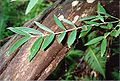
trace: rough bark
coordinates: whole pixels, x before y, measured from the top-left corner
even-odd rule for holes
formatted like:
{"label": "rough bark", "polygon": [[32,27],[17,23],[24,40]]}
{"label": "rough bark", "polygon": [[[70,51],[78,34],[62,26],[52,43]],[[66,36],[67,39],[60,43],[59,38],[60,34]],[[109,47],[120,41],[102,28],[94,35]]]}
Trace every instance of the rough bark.
{"label": "rough bark", "polygon": [[[14,35],[0,50],[0,80],[43,80],[47,78],[52,71],[56,68],[59,63],[64,57],[66,53],[69,49],[66,44],[58,44],[57,40],[56,42],[56,37],[55,39],[51,46],[45,51],[44,52],[40,50],[39,51],[35,57],[30,63],[28,60],[29,50],[31,47],[36,38],[32,38],[18,49],[9,57],[6,56],[6,53],[7,51],[13,43],[21,37],[22,36]],[[41,14],[37,17],[31,20],[24,24],[24,26],[29,27],[33,27],[39,30],[34,24],[34,21],[38,21],[40,22],[44,25],[48,27],[54,31],[54,32],[61,31],[54,22],[53,17],[54,14],[58,16],[59,15],[64,15],[64,17],[72,21],[73,21],[75,16],[77,15],[80,17],[82,17],[94,14],[96,10],[97,1],[91,4],[80,0],[78,4],[74,7],[70,4],[75,0],[58,0],[55,4],[54,6],[50,7],[47,9]],[[76,25],[80,26],[81,24],[80,22],[76,22]],[[65,24],[66,27],[69,28],[70,28],[70,26]],[[45,31],[44,33],[46,33]]]}

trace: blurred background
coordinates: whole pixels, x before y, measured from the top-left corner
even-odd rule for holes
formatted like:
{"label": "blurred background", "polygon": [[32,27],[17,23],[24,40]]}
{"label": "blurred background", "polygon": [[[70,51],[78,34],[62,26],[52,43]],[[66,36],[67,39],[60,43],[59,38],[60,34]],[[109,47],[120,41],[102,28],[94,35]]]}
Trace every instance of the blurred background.
{"label": "blurred background", "polygon": [[[6,42],[13,33],[9,30],[7,30],[7,27],[17,27],[21,26],[26,22],[37,16],[40,13],[49,6],[53,5],[53,4],[55,0],[38,0],[38,2],[30,12],[26,15],[25,16],[25,11],[27,7],[29,0],[0,0],[0,47]],[[68,52],[68,56],[65,57],[61,62],[55,71],[47,78],[48,80],[52,79],[56,80],[57,79],[62,79],[66,80],[71,79],[78,79],[82,72],[84,73],[81,66],[76,69],[77,64],[79,64],[78,62],[76,62],[76,57],[78,61],[80,59],[77,54],[83,54],[84,51],[76,50],[77,47],[74,47],[76,48],[70,50],[70,52]],[[111,79],[119,80],[120,79],[119,62],[119,55],[120,51],[119,46],[120,48],[120,42],[119,44],[120,37],[118,37],[114,39],[110,48],[113,56],[109,58],[111,59],[106,63],[106,76],[108,80]],[[83,76],[82,78],[86,80],[87,79],[92,77],[85,76],[85,79]],[[113,9],[108,8],[109,10],[107,11],[114,9],[114,10],[118,8],[116,8],[110,7]],[[85,64],[82,63],[81,64],[83,64],[83,68],[86,67]],[[76,56],[71,56],[73,59],[70,58],[70,55],[74,55]],[[79,72],[79,73],[77,72],[78,70]],[[65,67],[64,69],[62,68]],[[65,70],[67,69],[68,71]],[[119,16],[119,13],[118,14]],[[77,73],[74,73],[75,72]],[[100,78],[101,80],[101,77]]]}
{"label": "blurred background", "polygon": [[44,9],[53,4],[53,2],[49,0],[38,0],[38,2],[30,12],[29,14],[25,15],[25,11],[27,7],[29,0],[0,0],[0,48],[2,45],[3,39],[5,39],[6,37],[6,40],[9,35],[10,37],[13,33],[5,28],[10,27],[15,27],[22,26],[24,23],[33,18],[43,11]]}

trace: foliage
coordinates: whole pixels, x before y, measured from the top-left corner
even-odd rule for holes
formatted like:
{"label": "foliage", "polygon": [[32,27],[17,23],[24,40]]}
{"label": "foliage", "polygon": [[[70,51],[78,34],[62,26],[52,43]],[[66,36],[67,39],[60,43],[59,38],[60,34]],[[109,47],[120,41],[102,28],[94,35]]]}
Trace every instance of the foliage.
{"label": "foliage", "polygon": [[[13,33],[5,28],[10,27],[17,27],[22,25],[26,22],[32,18],[33,18],[39,14],[41,12],[47,7],[51,5],[53,4],[51,3],[47,3],[42,0],[38,0],[38,4],[37,2],[35,6],[33,7],[35,8],[32,8],[31,12],[29,12],[26,16],[25,13],[25,9],[27,6],[29,0],[13,0],[15,1],[9,0],[0,0],[0,5],[1,3],[0,10],[0,40],[4,39],[4,38],[9,36],[13,34]],[[35,0],[30,0],[33,1],[37,1]]]}
{"label": "foliage", "polygon": [[[53,80],[60,78],[60,80],[72,80],[76,78],[78,80],[76,76],[74,75],[75,73],[75,71],[74,71],[76,67],[77,67],[81,66],[79,64],[75,59],[75,58],[79,58],[82,57],[84,52],[82,50],[78,50],[74,48],[71,48],[68,52],[64,59],[63,59],[56,69],[49,77],[52,77]],[[64,72],[61,72],[62,71]],[[60,75],[62,76],[59,76]],[[49,78],[48,79],[49,81]]]}
{"label": "foliage", "polygon": [[[119,19],[112,16],[106,13],[106,11],[100,3],[98,3],[97,16],[91,16],[79,19],[83,24],[83,26],[77,27],[76,26],[76,25],[69,20],[65,19],[62,20],[62,23],[54,14],[54,20],[60,29],[62,29],[63,30],[59,32],[55,32],[51,29],[43,25],[38,22],[35,21],[34,23],[41,29],[49,33],[47,34],[45,34],[39,31],[41,33],[35,33],[30,31],[33,30],[35,31],[35,29],[28,29],[30,32],[25,31],[24,28],[20,30],[19,28],[7,28],[16,33],[24,36],[25,39],[26,35],[31,37],[38,37],[34,43],[31,49],[30,50],[29,60],[32,61],[32,60],[37,53],[40,48],[44,51],[48,48],[56,36],[58,35],[57,40],[60,44],[65,37],[66,33],[70,32],[70,35],[68,36],[67,43],[68,47],[71,48],[77,38],[77,30],[81,30],[81,32],[79,34],[79,38],[82,39],[85,37],[87,37],[87,40],[84,40],[84,45],[87,49],[86,48],[85,54],[80,54],[85,62],[95,71],[99,73],[105,78],[105,67],[106,59],[107,41],[108,43],[107,38],[110,37],[115,37],[119,36],[120,32],[120,24],[119,26],[120,21]],[[9,55],[13,53],[18,47],[24,43],[25,43],[25,41],[23,42],[18,42],[14,44],[13,45],[10,49],[7,54]],[[71,67],[65,75],[66,76],[67,76],[66,80],[68,80],[70,78],[71,78],[70,72],[71,72],[76,64],[75,62],[73,65],[72,63],[70,67]],[[117,19],[117,21],[113,21],[107,22],[105,21],[107,15],[107,18],[113,18]],[[66,29],[63,24],[64,23],[66,23],[72,26],[72,28],[70,29]],[[99,32],[99,36],[95,34],[96,35],[92,35],[98,31],[100,30],[98,29],[107,30],[104,32],[103,30],[102,34],[100,33]],[[32,8],[31,8],[26,12],[28,13]],[[92,30],[93,28],[96,29],[95,32]],[[117,24],[114,28],[113,24]],[[37,47],[35,46],[40,45]],[[36,31],[38,32],[37,29]],[[69,59],[71,59],[70,57]],[[28,7],[29,9],[29,6]]]}
{"label": "foliage", "polygon": [[27,7],[25,14],[28,14],[30,11],[35,5],[38,1],[39,0],[30,0],[30,1]]}
{"label": "foliage", "polygon": [[112,75],[115,79],[116,80],[120,80],[120,71],[118,69],[114,69],[114,72],[113,70]]}
{"label": "foliage", "polygon": [[31,48],[30,53],[31,51],[31,55],[29,57],[30,62],[36,54],[40,47],[43,40],[43,37],[39,37],[35,42]]}
{"label": "foliage", "polygon": [[72,44],[73,44],[75,40],[77,35],[77,31],[75,30],[74,30],[70,33],[67,43],[69,48],[70,48]]}
{"label": "foliage", "polygon": [[26,34],[26,36],[18,40],[13,44],[9,50],[8,52],[7,50],[7,54],[9,57],[11,52],[12,53],[19,47],[24,43],[30,39],[30,38],[29,34],[28,37]]}
{"label": "foliage", "polygon": [[105,62],[104,58],[100,58],[99,59],[100,55],[98,51],[99,48],[94,50],[94,51],[89,47],[87,51],[88,51],[84,58],[87,63],[92,67],[90,68],[94,68],[92,69],[99,72],[104,76],[105,79],[105,70],[103,69],[105,69],[104,65],[105,67]]}

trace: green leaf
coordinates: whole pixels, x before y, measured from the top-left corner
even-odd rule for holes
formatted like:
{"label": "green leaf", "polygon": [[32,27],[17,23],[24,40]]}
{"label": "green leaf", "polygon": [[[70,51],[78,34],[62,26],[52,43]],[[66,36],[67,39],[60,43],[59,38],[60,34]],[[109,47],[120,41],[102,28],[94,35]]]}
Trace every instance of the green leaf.
{"label": "green leaf", "polygon": [[89,41],[97,37],[97,31],[96,30],[91,32],[90,32],[87,37],[88,41]]}
{"label": "green leaf", "polygon": [[105,66],[104,68],[105,64],[105,60],[103,59],[101,59],[103,58],[98,55],[100,54],[95,54],[95,53],[89,46],[87,54],[85,55],[84,59],[91,67],[93,69],[96,71],[97,71],[103,75],[105,79]]}
{"label": "green leaf", "polygon": [[90,20],[94,22],[99,20],[101,19],[97,16],[95,17],[97,18]]}
{"label": "green leaf", "polygon": [[87,43],[84,45],[91,45],[96,43],[102,40],[104,36],[100,36],[91,40]]}
{"label": "green leaf", "polygon": [[87,31],[82,31],[81,29],[81,32],[79,36],[79,38],[80,38],[86,35],[92,28],[93,27],[88,26],[88,27]]}
{"label": "green leaf", "polygon": [[47,35],[43,42],[41,49],[44,51],[50,44],[53,40],[55,36],[55,34],[51,33],[48,37]]}
{"label": "green leaf", "polygon": [[75,56],[79,57],[83,56],[84,52],[80,50],[77,50],[73,49],[69,51],[66,56],[66,57],[70,58],[68,57],[75,57]]}
{"label": "green leaf", "polygon": [[48,32],[53,33],[54,33],[52,30],[47,27],[43,25],[38,22],[35,21],[35,24],[40,28]]}
{"label": "green leaf", "polygon": [[84,32],[82,31],[87,31],[88,30],[88,26],[84,25],[83,27],[82,25],[82,30],[80,31]]}
{"label": "green leaf", "polygon": [[120,34],[120,26],[116,33],[115,37],[119,36]]}
{"label": "green leaf", "polygon": [[119,22],[116,27],[118,27],[118,31],[117,29],[115,37],[119,36],[120,34],[120,22]]}
{"label": "green leaf", "polygon": [[90,20],[96,18],[96,16],[86,16],[88,17],[80,18],[80,21]]}
{"label": "green leaf", "polygon": [[98,4],[98,14],[101,13],[107,14],[106,13],[106,11],[103,6],[99,3]]}
{"label": "green leaf", "polygon": [[104,24],[104,17],[99,14],[98,16],[99,20],[103,22]]}
{"label": "green leaf", "polygon": [[90,21],[84,21],[86,24],[95,26],[99,26],[100,24],[96,22]]}
{"label": "green leaf", "polygon": [[114,25],[110,22],[106,25],[108,26],[99,26],[102,28],[107,29],[111,29],[113,26]]}
{"label": "green leaf", "polygon": [[114,29],[114,30],[111,31],[110,36],[112,36],[116,37],[117,32],[118,31]]}
{"label": "green leaf", "polygon": [[30,34],[26,32],[16,28],[10,27],[8,28],[6,29],[8,29],[15,33],[22,35],[30,35]]}
{"label": "green leaf", "polygon": [[54,20],[56,23],[61,29],[66,30],[62,23],[57,17],[57,16],[54,15]]}
{"label": "green leaf", "polygon": [[71,25],[76,28],[75,24],[69,20],[66,19],[62,19],[62,21],[70,25]]}
{"label": "green leaf", "polygon": [[77,32],[76,30],[73,30],[70,34],[68,38],[68,40],[67,42],[69,49],[70,47],[74,42],[76,38]]}
{"label": "green leaf", "polygon": [[64,38],[66,34],[66,32],[62,32],[58,37],[58,40],[57,38],[59,45],[61,43]]}
{"label": "green leaf", "polygon": [[26,36],[16,41],[10,48],[7,53],[8,57],[9,56],[19,47],[30,39],[30,36]]}
{"label": "green leaf", "polygon": [[79,38],[83,37],[89,32],[85,31],[80,33]]}
{"label": "green leaf", "polygon": [[101,44],[101,56],[102,58],[106,50],[107,44],[107,40],[108,39],[104,38]]}
{"label": "green leaf", "polygon": [[110,21],[107,26],[110,30],[113,26],[113,25]]}
{"label": "green leaf", "polygon": [[104,37],[107,38],[110,34],[110,32],[106,32],[105,34],[104,32]]}
{"label": "green leaf", "polygon": [[99,26],[104,29],[109,29],[108,26]]}
{"label": "green leaf", "polygon": [[39,31],[32,28],[22,27],[15,27],[16,29],[21,30],[28,33],[35,34],[43,35],[44,34]]}
{"label": "green leaf", "polygon": [[39,0],[30,0],[30,1],[25,12],[25,14],[28,14],[31,10],[36,4],[38,1]]}
{"label": "green leaf", "polygon": [[120,80],[120,73],[119,69],[115,68],[113,68],[112,75],[112,77],[116,80]]}
{"label": "green leaf", "polygon": [[31,48],[30,50],[29,61],[30,61],[34,58],[38,51],[42,43],[43,39],[43,37],[39,37],[34,43]]}

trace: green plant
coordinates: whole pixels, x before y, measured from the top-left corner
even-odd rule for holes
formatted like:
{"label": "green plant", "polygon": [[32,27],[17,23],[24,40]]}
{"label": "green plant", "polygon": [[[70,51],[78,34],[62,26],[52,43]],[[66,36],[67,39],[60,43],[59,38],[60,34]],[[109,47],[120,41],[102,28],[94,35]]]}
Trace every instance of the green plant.
{"label": "green plant", "polygon": [[112,73],[112,77],[113,76],[115,80],[120,80],[120,71],[118,69],[114,69]]}
{"label": "green plant", "polygon": [[[47,3],[43,0],[39,0],[38,1],[34,7],[26,16],[25,13],[25,7],[26,9],[28,2],[29,4],[29,0],[13,0],[15,1],[11,0],[4,0],[0,1],[1,6],[0,7],[0,40],[2,40],[7,37],[13,34],[14,33],[6,29],[8,27],[17,27],[23,25],[24,23],[32,18],[33,18],[39,14],[41,12],[47,7],[53,4],[51,3]],[[37,1],[37,0],[30,0],[33,1]]]}
{"label": "green plant", "polygon": [[[63,31],[59,32],[55,32],[53,31],[49,28],[43,25],[38,22],[35,21],[35,24],[40,28],[45,31],[49,33],[50,34],[44,34],[41,32],[37,30],[30,28],[19,27],[13,28],[14,27],[7,28],[10,30],[14,32],[23,36],[24,36],[23,40],[24,38],[28,37],[28,39],[22,42],[17,42],[23,39],[21,39],[20,39],[8,50],[7,55],[9,55],[13,53],[19,46],[26,42],[29,38],[36,37],[38,37],[37,38],[32,47],[30,50],[29,61],[30,61],[34,58],[37,53],[37,52],[40,48],[44,51],[54,40],[55,36],[58,35],[58,39],[57,37],[58,43],[61,43],[65,37],[66,33],[68,33],[69,31],[70,34],[68,38],[67,43],[68,47],[71,48],[71,47],[77,38],[77,30],[81,30],[80,33],[79,38],[84,39],[87,35],[87,40],[84,40],[84,46],[87,48],[85,52],[82,56],[85,62],[94,70],[98,72],[105,78],[105,68],[106,58],[107,42],[107,38],[110,37],[115,37],[119,36],[120,32],[120,20],[117,18],[110,15],[106,13],[106,11],[100,3],[98,3],[97,15],[95,16],[91,16],[83,18],[80,19],[81,23],[82,21],[84,25],[79,27],[78,27],[73,23],[70,21],[66,19],[63,19],[62,22],[54,15],[54,19],[56,23]],[[74,28],[68,29],[67,30],[65,26],[64,28],[63,22],[68,24],[72,26]],[[117,21],[113,21],[107,22],[105,20],[109,18],[112,18],[116,20]],[[106,31],[101,32],[103,33],[96,34],[94,33],[99,33],[97,32],[101,29]],[[114,28],[113,24],[117,25]],[[26,29],[30,30],[28,31],[24,30]],[[94,30],[91,29],[95,28],[94,29]],[[39,45],[38,46],[38,47],[35,46]],[[13,48],[14,46],[14,50]]]}

